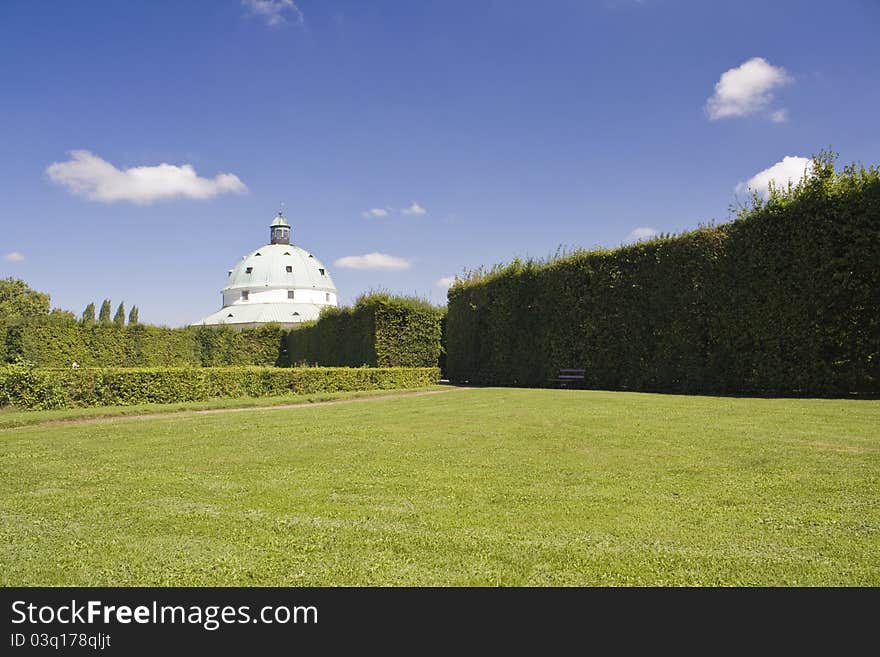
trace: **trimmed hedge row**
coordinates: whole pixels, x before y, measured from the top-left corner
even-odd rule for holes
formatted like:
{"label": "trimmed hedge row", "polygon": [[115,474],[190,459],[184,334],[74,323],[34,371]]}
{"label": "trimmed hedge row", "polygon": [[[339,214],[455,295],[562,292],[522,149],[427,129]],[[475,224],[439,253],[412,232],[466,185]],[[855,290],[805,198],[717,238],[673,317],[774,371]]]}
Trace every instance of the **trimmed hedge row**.
{"label": "trimmed hedge row", "polygon": [[319,320],[289,333],[286,340],[288,358],[292,364],[315,364],[325,366],[417,367],[432,367],[437,365],[441,354],[441,321],[444,311],[418,299],[390,296],[383,293],[361,297],[352,308],[334,308],[326,310]]}
{"label": "trimmed hedge row", "polygon": [[6,328],[0,327],[0,362],[24,361],[39,367],[69,367],[75,361],[85,367],[114,367],[272,365],[288,365],[283,349],[283,338],[286,333],[280,326],[274,325],[240,331],[225,327],[192,327],[177,329],[145,325],[115,326],[68,324],[64,325],[31,323]]}
{"label": "trimmed hedge row", "polygon": [[810,395],[880,394],[880,171],[851,167],[837,174],[830,158],[817,158],[811,175],[789,191],[774,190],[767,202],[758,198],[731,223],[609,250],[578,252],[546,263],[516,262],[489,272],[477,272],[450,288],[447,325],[449,379],[487,384],[547,386],[560,367],[585,368],[587,387],[669,392]]}
{"label": "trimmed hedge row", "polygon": [[360,298],[353,308],[329,308],[319,321],[291,331],[272,325],[238,331],[228,327],[191,327],[176,329],[146,325],[114,326],[31,322],[7,327],[0,324],[0,363],[23,362],[36,367],[69,368],[74,361],[85,367],[156,367],[289,366],[295,362],[328,366],[419,367],[436,366],[441,353],[441,320],[444,310],[417,299],[375,294]]}
{"label": "trimmed hedge row", "polygon": [[12,406],[30,409],[40,409],[196,401],[222,397],[258,397],[274,395],[411,388],[432,385],[439,380],[439,368],[285,368],[263,367],[189,368],[142,368],[70,369],[30,368],[12,365],[0,369],[0,406]]}
{"label": "trimmed hedge row", "polygon": [[198,364],[204,367],[212,367],[236,365],[271,366],[286,366],[290,364],[286,354],[285,338],[288,331],[275,324],[269,324],[264,326],[238,331],[228,327],[202,327],[183,329],[193,333],[198,346],[199,359]]}

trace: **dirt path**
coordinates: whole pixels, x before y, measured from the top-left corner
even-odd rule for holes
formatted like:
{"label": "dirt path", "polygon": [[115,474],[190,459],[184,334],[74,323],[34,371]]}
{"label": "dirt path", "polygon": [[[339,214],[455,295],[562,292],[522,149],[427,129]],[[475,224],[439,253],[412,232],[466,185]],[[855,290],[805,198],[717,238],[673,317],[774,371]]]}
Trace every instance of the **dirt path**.
{"label": "dirt path", "polygon": [[81,425],[170,418],[185,416],[248,412],[275,410],[287,410],[363,402],[441,394],[463,390],[467,388],[448,385],[442,389],[370,395],[361,397],[348,398],[311,402],[300,402],[288,404],[210,409],[172,411],[161,413],[152,413],[96,417],[85,417],[55,420],[51,420],[15,427],[0,429],[0,433],[33,427]]}

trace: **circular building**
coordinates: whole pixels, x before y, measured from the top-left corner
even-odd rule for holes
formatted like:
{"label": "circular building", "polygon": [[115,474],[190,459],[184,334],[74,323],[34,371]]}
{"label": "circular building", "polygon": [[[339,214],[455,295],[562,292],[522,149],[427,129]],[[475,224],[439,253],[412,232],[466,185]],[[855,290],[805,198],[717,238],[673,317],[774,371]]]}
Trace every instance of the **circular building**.
{"label": "circular building", "polygon": [[250,328],[270,323],[276,323],[290,329],[302,322],[317,319],[322,308],[337,305],[337,290],[327,269],[313,254],[291,243],[291,226],[280,212],[270,225],[270,243],[245,256],[228,274],[226,286],[222,290],[223,308],[193,325],[224,325],[239,329]]}

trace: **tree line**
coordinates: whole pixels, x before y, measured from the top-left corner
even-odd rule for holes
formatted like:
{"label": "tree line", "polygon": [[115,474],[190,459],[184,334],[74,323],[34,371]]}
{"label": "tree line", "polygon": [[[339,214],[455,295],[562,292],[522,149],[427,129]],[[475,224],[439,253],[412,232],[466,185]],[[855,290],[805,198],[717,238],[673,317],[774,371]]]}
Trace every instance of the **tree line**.
{"label": "tree line", "polygon": [[[50,295],[33,289],[23,280],[11,278],[0,279],[0,322],[9,326],[33,322],[56,324],[69,324],[78,323],[85,326],[98,325],[109,325],[126,326],[126,310],[124,302],[120,302],[113,314],[111,299],[104,299],[96,316],[96,303],[89,303],[78,318],[72,312],[58,308],[50,308]],[[139,324],[139,311],[137,306],[133,305],[128,313],[127,324],[131,326]]]}
{"label": "tree line", "polygon": [[[126,326],[126,321],[125,306],[124,302],[120,302],[111,320],[111,309],[112,305],[110,299],[104,299],[96,318],[96,308],[94,303],[89,303],[83,311],[79,321],[83,326],[100,325],[109,325]],[[139,313],[137,305],[133,305],[128,314],[128,325],[132,326],[139,324]]]}

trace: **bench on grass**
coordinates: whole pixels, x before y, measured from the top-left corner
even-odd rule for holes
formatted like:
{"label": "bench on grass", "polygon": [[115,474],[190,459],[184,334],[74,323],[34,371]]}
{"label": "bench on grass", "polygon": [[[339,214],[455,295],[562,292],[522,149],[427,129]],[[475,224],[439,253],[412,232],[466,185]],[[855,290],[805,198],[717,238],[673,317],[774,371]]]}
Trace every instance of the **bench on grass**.
{"label": "bench on grass", "polygon": [[560,368],[554,381],[554,382],[561,387],[584,385],[586,369],[569,368]]}

